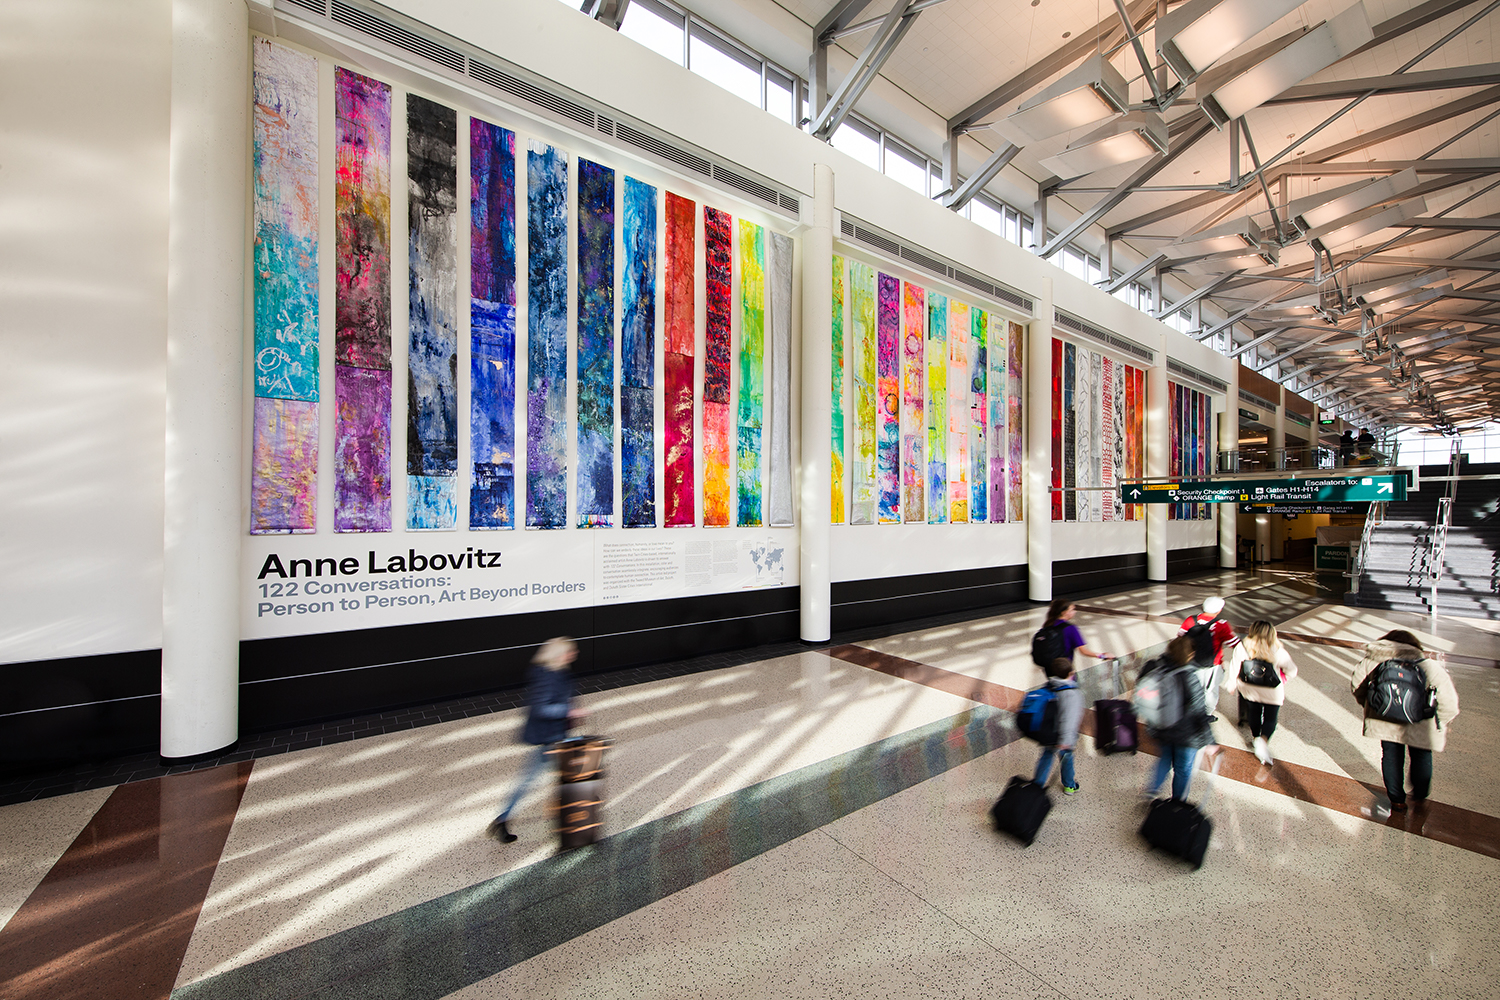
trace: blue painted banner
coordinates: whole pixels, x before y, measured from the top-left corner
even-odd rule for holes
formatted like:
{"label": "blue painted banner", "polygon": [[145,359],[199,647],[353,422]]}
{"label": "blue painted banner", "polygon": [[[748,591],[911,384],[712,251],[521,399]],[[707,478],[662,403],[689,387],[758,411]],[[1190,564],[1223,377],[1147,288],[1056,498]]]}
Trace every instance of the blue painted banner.
{"label": "blue painted banner", "polygon": [[566,526],[567,499],[566,428],[568,302],[567,297],[567,240],[568,154],[532,140],[528,149],[528,307],[527,470],[527,528],[562,528]]}
{"label": "blue painted banner", "polygon": [[577,522],[579,527],[611,527],[614,511],[614,293],[615,171],[580,157],[578,168],[577,290]]}
{"label": "blue painted banner", "polygon": [[515,244],[515,133],[471,118],[470,139],[471,187],[470,293],[471,297],[471,471],[469,525],[472,530],[514,528],[516,248]]}
{"label": "blue painted banner", "polygon": [[625,527],[656,527],[654,453],[654,357],[656,300],[657,188],[626,176],[623,191],[623,220],[624,270],[622,276],[621,375],[621,445],[623,522]]}

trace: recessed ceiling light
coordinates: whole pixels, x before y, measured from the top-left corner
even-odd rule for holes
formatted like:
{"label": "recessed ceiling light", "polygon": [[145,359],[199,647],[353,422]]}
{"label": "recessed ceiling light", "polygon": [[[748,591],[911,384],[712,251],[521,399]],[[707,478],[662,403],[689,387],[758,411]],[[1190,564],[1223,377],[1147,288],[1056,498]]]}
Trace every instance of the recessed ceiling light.
{"label": "recessed ceiling light", "polygon": [[1066,39],[1071,36],[1071,31],[1067,31],[1062,34],[1062,38]]}
{"label": "recessed ceiling light", "polygon": [[1291,133],[1286,136],[1288,140],[1295,138],[1296,134],[1297,133]]}

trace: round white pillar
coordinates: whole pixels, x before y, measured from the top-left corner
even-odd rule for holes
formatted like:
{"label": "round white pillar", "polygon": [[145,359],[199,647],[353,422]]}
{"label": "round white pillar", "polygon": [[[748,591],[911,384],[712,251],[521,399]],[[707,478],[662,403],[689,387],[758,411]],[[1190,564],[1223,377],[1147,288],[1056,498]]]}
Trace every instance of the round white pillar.
{"label": "round white pillar", "polygon": [[[1158,342],[1156,364],[1147,369],[1146,380],[1147,408],[1145,442],[1145,463],[1148,478],[1163,479],[1170,474],[1168,373],[1165,337]],[[1147,573],[1149,581],[1163,581],[1167,579],[1167,552],[1168,508],[1165,503],[1145,504]]]}
{"label": "round white pillar", "polygon": [[171,78],[162,639],[161,757],[172,759],[196,757],[231,746],[238,736],[239,564],[242,513],[241,426],[243,383],[246,188],[248,168],[249,44],[248,15],[244,0],[173,0]]}
{"label": "round white pillar", "polygon": [[[1238,503],[1221,503],[1212,505],[1217,518],[1219,557],[1219,568],[1233,569],[1237,567],[1238,535],[1237,531]],[[1234,364],[1229,378],[1225,405],[1218,428],[1218,445],[1220,456],[1225,456],[1238,449],[1238,375],[1239,365]],[[1215,466],[1216,475],[1226,471],[1220,464]]]}
{"label": "round white pillar", "polygon": [[1053,581],[1051,475],[1052,454],[1050,417],[1052,402],[1051,344],[1054,313],[1052,279],[1046,276],[1041,283],[1040,294],[1035,297],[1035,318],[1029,325],[1025,344],[1024,371],[1024,435],[1026,456],[1024,513],[1027,535],[1028,577],[1028,598],[1034,601],[1053,600]]}
{"label": "round white pillar", "polygon": [[831,637],[831,567],[830,563],[832,408],[830,389],[832,382],[832,271],[834,208],[834,172],[829,165],[814,163],[811,227],[803,234],[802,256],[801,389],[801,478],[799,527],[800,637],[805,642],[825,642]]}
{"label": "round white pillar", "polygon": [[[1283,386],[1280,403],[1274,412],[1269,445],[1275,469],[1284,471],[1288,466],[1285,455],[1286,441],[1286,415],[1285,390]],[[1273,514],[1270,519],[1269,529],[1270,557],[1273,561],[1284,559],[1285,521],[1283,515]],[[1282,475],[1279,470],[1277,477]]]}

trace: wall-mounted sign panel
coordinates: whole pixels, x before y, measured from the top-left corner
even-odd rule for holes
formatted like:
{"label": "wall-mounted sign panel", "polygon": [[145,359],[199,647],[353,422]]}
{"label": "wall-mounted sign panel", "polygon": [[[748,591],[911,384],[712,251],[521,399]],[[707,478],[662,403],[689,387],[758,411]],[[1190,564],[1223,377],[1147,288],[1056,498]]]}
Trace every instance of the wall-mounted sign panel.
{"label": "wall-mounted sign panel", "polygon": [[1360,514],[1365,513],[1369,507],[1366,503],[1348,502],[1336,502],[1334,503],[1241,503],[1240,510],[1244,513],[1255,513],[1278,514],[1293,516],[1300,514],[1322,514],[1337,515]]}
{"label": "wall-mounted sign panel", "polygon": [[1346,502],[1399,501],[1406,499],[1406,476],[1347,476],[1272,480],[1218,481],[1208,480],[1186,483],[1127,483],[1122,485],[1122,499],[1128,503],[1254,503],[1342,501]]}

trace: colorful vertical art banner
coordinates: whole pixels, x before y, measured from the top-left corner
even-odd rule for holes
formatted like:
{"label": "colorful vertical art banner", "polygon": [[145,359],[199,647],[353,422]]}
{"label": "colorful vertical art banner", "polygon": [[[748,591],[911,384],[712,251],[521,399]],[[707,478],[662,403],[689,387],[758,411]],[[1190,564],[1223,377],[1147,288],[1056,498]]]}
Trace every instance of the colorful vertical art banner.
{"label": "colorful vertical art banner", "polygon": [[703,525],[721,527],[730,525],[731,318],[732,288],[733,221],[730,214],[705,206],[704,222],[707,307],[703,396]]}
{"label": "colorful vertical art banner", "polygon": [[626,528],[656,527],[655,498],[654,383],[655,351],[657,218],[657,188],[626,176],[623,188],[623,247],[620,402],[621,414],[621,483],[623,524]]}
{"label": "colorful vertical art banner", "polygon": [[790,526],[794,524],[792,495],[790,402],[792,269],[794,246],[791,237],[778,233],[770,233],[771,364],[771,443],[769,461],[768,523],[772,526]]}
{"label": "colorful vertical art banner", "polygon": [[541,529],[566,528],[567,500],[566,436],[567,358],[568,309],[567,277],[568,154],[533,140],[528,145],[528,285],[527,488],[526,527]]}
{"label": "colorful vertical art banner", "polygon": [[472,117],[470,121],[470,225],[471,450],[472,472],[469,495],[469,529],[511,529],[515,527],[514,488],[516,357],[515,135],[510,131]]}
{"label": "colorful vertical art banner", "polygon": [[986,441],[988,418],[986,399],[988,374],[987,345],[989,326],[989,314],[976,307],[971,310],[971,334],[968,354],[969,414],[968,446],[970,499],[969,514],[972,523],[988,522],[988,458]]}
{"label": "colorful vertical art banner", "polygon": [[987,356],[988,360],[987,391],[988,425],[987,429],[988,497],[989,520],[996,523],[1007,521],[1007,498],[1006,456],[1008,441],[1006,428],[1007,368],[1009,338],[1007,334],[1008,324],[1001,316],[991,314],[988,331]]}
{"label": "colorful vertical art banner", "polygon": [[927,519],[929,523],[947,523],[948,517],[947,461],[948,415],[948,298],[931,291],[928,296],[928,339],[926,355],[927,373],[927,403],[926,407],[927,441]]}
{"label": "colorful vertical art banner", "polygon": [[336,242],[334,531],[339,532],[382,532],[391,530],[391,325],[390,298],[391,88],[385,83],[340,68],[335,71]]}
{"label": "colorful vertical art banner", "polygon": [[1097,495],[1088,488],[1095,486],[1092,473],[1095,455],[1095,441],[1093,379],[1093,368],[1097,355],[1079,347],[1076,351],[1074,403],[1073,411],[1074,421],[1075,485],[1081,488],[1076,494],[1076,520],[1083,522],[1094,520],[1094,505]]}
{"label": "colorful vertical art banner", "polygon": [[1013,321],[1009,325],[1007,370],[1006,409],[1007,465],[1006,474],[1008,478],[1006,497],[1007,504],[1006,521],[1017,522],[1023,520],[1023,467],[1024,445],[1022,416],[1023,342],[1025,329]]}
{"label": "colorful vertical art banner", "polygon": [[695,500],[694,399],[696,221],[696,203],[668,191],[665,201],[665,301],[663,359],[664,375],[663,398],[664,420],[664,522],[667,527],[690,527],[696,524]]}
{"label": "colorful vertical art banner", "polygon": [[259,38],[254,40],[253,115],[254,407],[252,437],[250,533],[312,533],[316,528],[316,479],[319,433],[318,214],[318,94],[316,59]]}
{"label": "colorful vertical art banner", "polygon": [[845,478],[845,410],[844,403],[845,369],[845,260],[840,256],[834,256],[832,269],[831,334],[831,403],[830,510],[831,524],[845,523],[846,496],[844,486]]}
{"label": "colorful vertical art banner", "polygon": [[1052,383],[1050,398],[1051,402],[1050,425],[1051,437],[1050,493],[1053,521],[1063,520],[1065,512],[1064,493],[1063,489],[1066,460],[1064,453],[1065,439],[1064,435],[1065,375],[1064,358],[1065,354],[1063,342],[1055,337],[1052,341],[1051,375]]}
{"label": "colorful vertical art banner", "polygon": [[850,303],[853,440],[853,454],[850,466],[851,522],[858,525],[876,523],[877,403],[876,289],[874,270],[868,265],[853,261],[850,266]]}
{"label": "colorful vertical art banner", "polygon": [[901,522],[900,432],[900,278],[880,272],[877,287],[876,388],[877,412],[876,418],[878,519],[882,523],[897,523]]}
{"label": "colorful vertical art banner", "polygon": [[1077,350],[1075,345],[1065,343],[1063,355],[1064,366],[1063,377],[1063,415],[1064,459],[1063,475],[1064,497],[1064,520],[1077,521],[1077,426],[1076,422]]}
{"label": "colorful vertical art banner", "polygon": [[1115,474],[1115,449],[1113,416],[1114,410],[1114,382],[1116,363],[1108,357],[1102,357],[1100,364],[1100,403],[1102,419],[1099,430],[1099,443],[1101,478],[1100,484],[1106,491],[1099,494],[1102,521],[1115,521],[1113,488],[1117,486]]}
{"label": "colorful vertical art banner", "polygon": [[1114,477],[1110,485],[1117,490],[1110,495],[1114,521],[1126,520],[1124,505],[1118,492],[1119,485],[1127,477],[1125,418],[1126,393],[1125,386],[1131,368],[1116,361],[1113,366],[1111,393],[1111,431]]}
{"label": "colorful vertical art banner", "polygon": [[[1169,476],[1178,477],[1182,474],[1181,423],[1181,408],[1182,398],[1181,387],[1175,383],[1168,382],[1168,406]],[[1169,504],[1168,509],[1168,519],[1180,519],[1182,504]]]}
{"label": "colorful vertical art banner", "polygon": [[408,530],[455,530],[457,523],[458,402],[457,355],[458,262],[457,257],[457,112],[411,93],[407,97],[409,340],[408,348],[407,523]]}
{"label": "colorful vertical art banner", "polygon": [[971,337],[971,306],[956,300],[949,300],[948,333],[948,483],[949,519],[951,523],[966,523],[969,519],[968,449],[969,395],[969,344]]}
{"label": "colorful vertical art banner", "polygon": [[740,260],[740,296],[741,316],[739,362],[739,386],[736,437],[736,457],[737,485],[736,524],[740,526],[760,526],[762,522],[762,482],[761,478],[764,393],[765,252],[762,227],[741,218],[738,229]]}
{"label": "colorful vertical art banner", "polygon": [[[1144,369],[1134,369],[1134,389],[1133,394],[1135,410],[1133,421],[1133,444],[1132,453],[1134,464],[1134,479],[1144,478],[1146,470],[1145,461],[1145,442],[1146,404],[1145,373]],[[1134,507],[1134,520],[1144,520],[1144,505],[1137,503]]]}
{"label": "colorful vertical art banner", "polygon": [[927,516],[925,496],[926,452],[925,445],[927,432],[925,402],[926,296],[923,288],[907,282],[904,286],[902,311],[903,325],[901,425],[903,490],[902,503],[904,519],[908,522],[924,522]]}
{"label": "colorful vertical art banner", "polygon": [[577,282],[576,411],[577,437],[576,521],[579,528],[612,526],[614,511],[614,387],[615,171],[581,157],[578,162]]}

